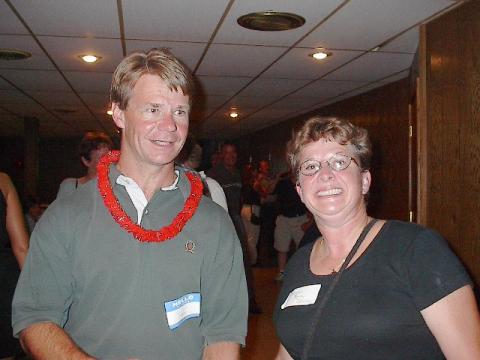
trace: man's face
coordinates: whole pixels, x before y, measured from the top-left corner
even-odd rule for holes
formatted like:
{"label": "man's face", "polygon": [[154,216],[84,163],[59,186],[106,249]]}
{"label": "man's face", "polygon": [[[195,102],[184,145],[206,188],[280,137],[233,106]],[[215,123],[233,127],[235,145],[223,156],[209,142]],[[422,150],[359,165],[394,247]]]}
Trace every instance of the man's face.
{"label": "man's face", "polygon": [[171,91],[160,77],[155,75],[146,74],[141,76],[133,89],[127,108],[123,111],[114,103],[112,107],[115,123],[123,129],[122,140],[122,152],[127,153],[125,158],[136,163],[135,165],[160,166],[172,164],[184,144],[188,132],[189,116],[189,99],[180,89],[179,92]]}
{"label": "man's face", "polygon": [[259,164],[259,168],[260,172],[267,174],[269,172],[270,168],[269,162],[262,160]]}
{"label": "man's face", "polygon": [[86,160],[83,156],[82,161],[87,168],[89,168],[89,171],[94,171],[92,172],[96,173],[96,168],[99,161],[102,156],[107,153],[111,150],[109,146],[109,145],[102,143],[95,149],[91,151],[90,152],[90,160]]}
{"label": "man's face", "polygon": [[235,146],[231,145],[225,145],[222,149],[222,157],[223,163],[226,167],[231,168],[232,168],[236,165],[237,159],[237,152]]}

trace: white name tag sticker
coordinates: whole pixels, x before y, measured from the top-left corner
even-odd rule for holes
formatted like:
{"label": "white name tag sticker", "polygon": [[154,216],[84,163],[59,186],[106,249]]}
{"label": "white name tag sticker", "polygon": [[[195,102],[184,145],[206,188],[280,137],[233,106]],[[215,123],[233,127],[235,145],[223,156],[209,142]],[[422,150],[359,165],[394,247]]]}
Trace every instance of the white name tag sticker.
{"label": "white name tag sticker", "polygon": [[288,296],[285,301],[281,306],[282,310],[288,307],[293,306],[309,305],[314,304],[318,296],[319,291],[321,287],[321,284],[316,284],[314,285],[309,285],[294,289]]}
{"label": "white name tag sticker", "polygon": [[175,300],[169,301],[164,303],[169,329],[174,330],[180,326],[186,321],[192,318],[200,317],[201,293],[189,293]]}

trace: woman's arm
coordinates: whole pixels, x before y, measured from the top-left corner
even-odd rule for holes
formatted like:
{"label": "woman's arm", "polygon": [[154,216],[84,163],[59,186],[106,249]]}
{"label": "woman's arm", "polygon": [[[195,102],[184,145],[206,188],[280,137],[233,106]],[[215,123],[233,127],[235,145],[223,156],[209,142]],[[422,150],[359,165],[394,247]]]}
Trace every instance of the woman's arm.
{"label": "woman's arm", "polygon": [[429,328],[435,337],[446,358],[450,360],[461,360],[480,359],[480,318],[478,309],[472,289],[468,284],[448,295],[421,311],[421,313]]}
{"label": "woman's arm", "polygon": [[280,344],[279,350],[275,358],[275,360],[293,360],[293,359],[289,354],[285,348]]}
{"label": "woman's arm", "polygon": [[8,175],[4,174],[0,174],[0,187],[6,201],[7,206],[6,225],[11,244],[12,250],[20,268],[22,268],[28,251],[29,243],[29,238],[21,205],[15,188]]}

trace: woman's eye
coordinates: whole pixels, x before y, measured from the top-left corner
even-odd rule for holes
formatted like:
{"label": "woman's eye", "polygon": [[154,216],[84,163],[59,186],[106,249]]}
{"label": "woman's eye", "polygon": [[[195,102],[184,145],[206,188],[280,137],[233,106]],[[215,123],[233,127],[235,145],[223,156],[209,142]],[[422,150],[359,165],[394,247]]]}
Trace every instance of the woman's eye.
{"label": "woman's eye", "polygon": [[187,112],[185,110],[179,109],[175,111],[174,114],[178,116],[182,116],[186,115]]}
{"label": "woman's eye", "polygon": [[157,108],[149,108],[148,107],[147,112],[152,113],[156,113],[160,110]]}

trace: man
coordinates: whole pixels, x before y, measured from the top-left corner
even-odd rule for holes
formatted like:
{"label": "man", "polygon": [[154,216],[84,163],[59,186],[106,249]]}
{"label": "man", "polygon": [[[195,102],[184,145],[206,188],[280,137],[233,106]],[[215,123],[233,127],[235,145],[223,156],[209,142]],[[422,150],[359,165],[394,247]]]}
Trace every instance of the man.
{"label": "man", "polygon": [[277,281],[282,281],[290,247],[293,239],[296,249],[304,235],[303,225],[308,222],[307,211],[298,194],[295,187],[295,183],[296,179],[293,173],[290,171],[283,175],[276,185],[273,194],[276,198],[279,208],[279,213],[276,220],[276,224],[274,232],[274,247],[277,252],[278,266],[279,272],[276,278]]}
{"label": "man", "polygon": [[249,257],[247,239],[247,234],[241,216],[241,193],[242,185],[240,171],[236,168],[237,160],[237,153],[236,146],[232,143],[226,142],[221,146],[220,153],[220,157],[221,161],[214,167],[207,171],[207,175],[217,181],[223,189],[227,200],[228,211],[235,227],[238,237],[239,237],[243,253],[244,265],[248,289],[249,303],[249,312],[255,314],[261,313],[261,309],[256,302],[255,298],[255,294],[251,264]]}
{"label": "man", "polygon": [[111,91],[113,118],[117,126],[122,129],[121,153],[110,153],[99,162],[97,180],[89,182],[69,196],[55,201],[42,217],[33,236],[31,250],[16,290],[13,306],[13,327],[27,352],[35,359],[202,359],[238,359],[239,345],[244,343],[246,333],[247,299],[241,251],[234,228],[226,212],[202,195],[201,182],[197,176],[175,168],[173,162],[185,142],[188,130],[192,81],[187,70],[167,50],[153,50],[131,54],[120,63],[113,76]]}

